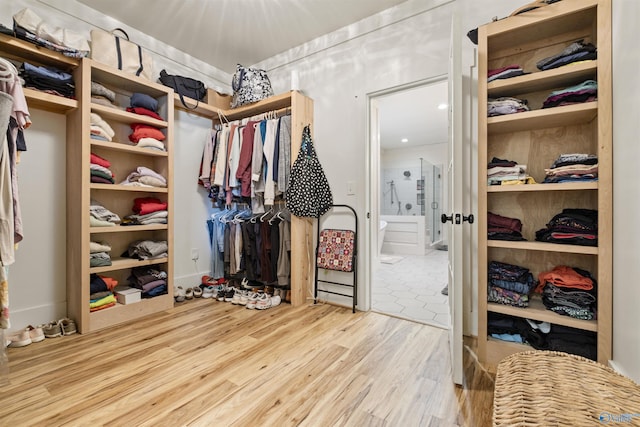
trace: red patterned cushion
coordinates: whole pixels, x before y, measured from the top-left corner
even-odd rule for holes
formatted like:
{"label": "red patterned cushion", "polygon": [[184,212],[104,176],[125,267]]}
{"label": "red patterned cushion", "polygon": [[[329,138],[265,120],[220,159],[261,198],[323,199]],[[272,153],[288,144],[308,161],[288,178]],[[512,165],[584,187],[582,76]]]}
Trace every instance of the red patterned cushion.
{"label": "red patterned cushion", "polygon": [[325,229],[320,232],[319,243],[317,257],[317,264],[319,268],[349,272],[353,271],[353,257],[355,237],[355,232],[351,230],[345,230]]}

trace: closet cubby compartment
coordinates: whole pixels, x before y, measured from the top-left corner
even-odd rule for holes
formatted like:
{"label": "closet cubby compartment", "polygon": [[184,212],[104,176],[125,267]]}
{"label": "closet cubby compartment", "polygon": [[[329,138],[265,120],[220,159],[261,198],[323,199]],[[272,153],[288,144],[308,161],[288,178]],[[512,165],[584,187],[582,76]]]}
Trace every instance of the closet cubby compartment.
{"label": "closet cubby compartment", "polygon": [[[68,138],[74,144],[68,144],[67,164],[77,166],[67,168],[67,228],[69,238],[67,260],[68,290],[68,314],[76,320],[80,333],[86,333],[140,318],[140,317],[173,307],[173,205],[173,93],[170,88],[120,72],[86,58],[74,72],[79,108],[69,114],[67,125]],[[89,311],[89,280],[92,273],[113,277],[122,285],[127,285],[131,269],[139,266],[153,266],[167,272],[167,293],[150,298],[143,298],[138,304],[118,305],[94,312]],[[91,227],[89,223],[90,201],[95,200],[122,219],[133,212],[134,199],[142,197],[152,197],[167,203],[167,224],[133,225],[118,225],[111,227]],[[121,257],[131,243],[140,240],[164,240],[169,246],[168,257],[146,260]],[[161,131],[166,152],[140,147],[129,140],[132,123],[147,124]],[[141,166],[146,167],[163,176],[167,182],[167,187],[146,187],[121,185],[128,175]],[[158,102],[157,112],[162,120],[126,111],[133,93],[143,93]],[[114,184],[91,182],[90,161],[91,152],[111,162],[109,169],[114,175]],[[91,240],[108,242],[112,248],[110,252],[112,265],[93,267],[89,265],[89,244]],[[109,142],[90,137],[91,113],[97,114],[112,128],[114,135]],[[92,100],[91,87],[92,80],[115,93],[114,106],[103,105]]]}
{"label": "closet cubby compartment", "polygon": [[[564,0],[553,4],[488,24],[479,28],[478,59],[478,347],[478,356],[482,363],[492,370],[505,355],[531,347],[492,339],[487,332],[487,313],[494,312],[566,326],[597,333],[597,360],[605,364],[611,357],[612,311],[612,214],[611,7],[611,0]],[[490,261],[499,261],[527,267],[534,276],[560,265],[582,268],[590,272],[597,281],[597,320],[583,320],[558,314],[545,308],[538,293],[532,295],[529,307],[525,308],[487,302],[488,282],[488,265]],[[565,208],[583,208],[598,211],[598,246],[586,246],[535,241],[535,233]],[[542,184],[546,171],[561,154],[570,153],[596,154],[598,158],[598,180]],[[527,172],[538,184],[504,185],[487,185],[487,165],[493,157],[510,160],[527,166]],[[540,60],[556,55],[578,39],[597,47],[597,59],[541,71],[535,66]],[[542,109],[542,103],[552,91],[580,84],[586,80],[598,81],[597,100]],[[487,212],[521,220],[524,241],[488,240]],[[513,97],[527,100],[531,111],[488,117],[488,98]],[[487,82],[487,71],[500,68],[517,63],[523,70],[524,75]]]}

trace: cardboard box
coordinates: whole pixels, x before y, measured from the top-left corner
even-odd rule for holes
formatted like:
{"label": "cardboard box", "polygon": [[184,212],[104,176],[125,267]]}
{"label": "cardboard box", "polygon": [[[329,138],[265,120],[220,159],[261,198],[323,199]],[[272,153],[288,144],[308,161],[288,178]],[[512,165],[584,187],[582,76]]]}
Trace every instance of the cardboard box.
{"label": "cardboard box", "polygon": [[205,100],[208,105],[225,110],[230,109],[232,96],[225,94],[221,94],[213,89],[207,88],[207,94]]}
{"label": "cardboard box", "polygon": [[124,305],[129,304],[135,303],[141,301],[141,290],[133,288],[125,288],[127,289],[117,290],[116,295],[117,302]]}

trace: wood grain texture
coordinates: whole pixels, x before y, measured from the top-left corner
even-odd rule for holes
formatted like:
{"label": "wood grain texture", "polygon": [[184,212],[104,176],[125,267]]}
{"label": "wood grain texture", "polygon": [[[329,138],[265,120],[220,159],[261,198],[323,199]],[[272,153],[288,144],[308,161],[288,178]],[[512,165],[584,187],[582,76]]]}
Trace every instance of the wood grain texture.
{"label": "wood grain texture", "polygon": [[9,383],[0,396],[0,425],[83,426],[87,425],[132,426],[294,426],[489,426],[492,409],[493,380],[477,363],[475,358],[465,355],[465,387],[455,387],[451,381],[447,331],[374,313],[351,313],[350,309],[330,305],[302,306],[281,305],[265,311],[247,310],[242,307],[206,299],[196,299],[130,323],[87,334],[50,339],[21,348],[8,348],[10,363]]}

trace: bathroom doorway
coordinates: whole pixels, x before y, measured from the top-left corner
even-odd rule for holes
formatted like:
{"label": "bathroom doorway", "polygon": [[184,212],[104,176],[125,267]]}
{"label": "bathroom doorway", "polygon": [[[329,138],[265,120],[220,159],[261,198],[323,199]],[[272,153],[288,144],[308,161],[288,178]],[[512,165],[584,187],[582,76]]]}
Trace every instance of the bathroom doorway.
{"label": "bathroom doorway", "polygon": [[447,75],[371,97],[377,113],[379,143],[378,158],[371,163],[379,165],[370,172],[377,182],[376,206],[371,206],[379,222],[376,253],[372,255],[371,286],[371,309],[377,312],[445,328],[450,326],[448,299],[446,292],[448,259],[446,233],[440,222],[440,214],[446,211],[446,181],[443,169],[448,161],[448,84]]}

